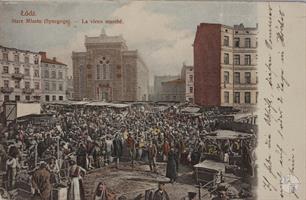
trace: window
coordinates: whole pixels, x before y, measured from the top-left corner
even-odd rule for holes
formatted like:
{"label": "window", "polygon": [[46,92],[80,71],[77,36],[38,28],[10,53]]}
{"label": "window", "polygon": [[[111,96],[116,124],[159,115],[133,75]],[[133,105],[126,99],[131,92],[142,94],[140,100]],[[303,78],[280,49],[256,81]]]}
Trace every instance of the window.
{"label": "window", "polygon": [[245,72],[245,83],[247,84],[251,84],[251,72]]}
{"label": "window", "polygon": [[258,75],[256,71],[256,85],[258,82]]}
{"label": "window", "polygon": [[44,78],[49,78],[49,72],[50,71],[46,70],[44,72]]}
{"label": "window", "polygon": [[258,92],[256,92],[256,104],[258,101]]}
{"label": "window", "polygon": [[229,46],[229,36],[224,36],[224,46]]}
{"label": "window", "polygon": [[40,96],[33,96],[34,100],[39,101],[40,100]]}
{"label": "window", "polygon": [[108,80],[110,80],[112,78],[110,68],[110,60],[105,57],[102,57],[102,58],[99,62],[97,66],[97,79]]}
{"label": "window", "polygon": [[245,65],[251,65],[251,55],[245,55]]}
{"label": "window", "polygon": [[234,47],[240,47],[240,38],[236,38],[238,37],[234,38]]}
{"label": "window", "polygon": [[36,56],[34,59],[34,64],[38,64],[39,62],[39,60]]}
{"label": "window", "polygon": [[25,63],[29,63],[29,56],[25,56],[24,61]]}
{"label": "window", "polygon": [[3,66],[3,74],[8,74],[9,72],[9,67],[7,66]]}
{"label": "window", "polygon": [[57,87],[56,89],[56,83],[54,81],[52,84],[52,91],[56,91]]}
{"label": "window", "polygon": [[249,92],[245,92],[245,102],[246,104],[250,104],[251,102],[251,93]]}
{"label": "window", "polygon": [[190,93],[193,93],[193,87],[190,87],[189,89]]}
{"label": "window", "polygon": [[60,82],[59,87],[59,91],[63,91],[63,86]]}
{"label": "window", "polygon": [[5,88],[9,88],[9,80],[4,80],[4,86]]}
{"label": "window", "polygon": [[236,65],[240,65],[240,55],[234,55],[234,64]]}
{"label": "window", "polygon": [[19,54],[15,54],[14,57],[15,62],[19,63]]}
{"label": "window", "polygon": [[62,101],[63,100],[63,96],[59,96],[59,100]]}
{"label": "window", "polygon": [[100,67],[101,66],[97,65],[97,78],[99,81],[100,77]]}
{"label": "window", "polygon": [[58,74],[58,79],[63,79],[63,72],[59,71]]}
{"label": "window", "polygon": [[193,75],[189,75],[189,82],[193,82]]}
{"label": "window", "polygon": [[239,92],[235,92],[234,95],[234,103],[240,103],[240,93]]}
{"label": "window", "polygon": [[249,38],[245,38],[245,48],[251,48],[251,39]]}
{"label": "window", "polygon": [[227,84],[229,83],[229,72],[228,71],[224,71],[224,83]]}
{"label": "window", "polygon": [[107,74],[106,64],[103,64],[102,70],[103,72],[102,73],[104,81],[106,78],[106,74],[107,76],[106,72]]}
{"label": "window", "polygon": [[30,69],[29,68],[25,68],[24,70],[25,76],[30,76]]}
{"label": "window", "polygon": [[51,73],[51,77],[52,79],[56,79],[56,71],[52,71]]}
{"label": "window", "polygon": [[30,82],[26,81],[25,84],[25,88],[29,89],[30,87]]}
{"label": "window", "polygon": [[20,70],[18,67],[15,67],[14,69],[14,73],[17,74],[19,74]]}
{"label": "window", "polygon": [[35,70],[34,71],[34,77],[39,77],[39,70],[37,69]]}
{"label": "window", "polygon": [[234,83],[236,84],[240,84],[240,72],[235,72],[234,75]]}
{"label": "window", "polygon": [[3,59],[4,61],[8,61],[8,53],[4,52],[3,55]]}
{"label": "window", "polygon": [[20,96],[18,95],[15,96],[15,101],[20,101]]}
{"label": "window", "polygon": [[224,55],[224,64],[229,64],[229,55],[230,54],[226,53]]}
{"label": "window", "polygon": [[56,96],[54,94],[52,97],[52,101],[56,101]]}
{"label": "window", "polygon": [[50,99],[49,95],[45,95],[45,100],[48,102]]}
{"label": "window", "polygon": [[226,91],[224,93],[224,103],[229,103],[229,93],[230,92]]}
{"label": "window", "polygon": [[20,88],[20,82],[17,80],[15,80],[15,88],[18,88],[16,89]]}
{"label": "window", "polygon": [[10,100],[9,95],[4,95],[4,101],[9,101]]}
{"label": "window", "polygon": [[25,96],[25,99],[28,101],[30,101],[30,96]]}
{"label": "window", "polygon": [[50,87],[49,89],[49,82],[45,82],[44,87],[45,85],[45,90],[48,91],[49,91]]}
{"label": "window", "polygon": [[38,82],[34,82],[34,86],[36,90],[39,90],[40,88],[40,83]]}

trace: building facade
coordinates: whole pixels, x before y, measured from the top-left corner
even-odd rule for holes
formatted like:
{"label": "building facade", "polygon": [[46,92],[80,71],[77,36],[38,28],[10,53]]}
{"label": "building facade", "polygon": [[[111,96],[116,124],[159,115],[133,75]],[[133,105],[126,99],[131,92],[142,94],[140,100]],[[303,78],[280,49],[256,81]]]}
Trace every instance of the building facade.
{"label": "building facade", "polygon": [[258,96],[257,85],[257,27],[246,27],[242,24],[232,27],[219,24],[215,24],[201,23],[197,28],[197,30],[194,42],[194,70],[195,88],[194,95],[196,104],[206,106],[223,106],[246,107],[253,107],[256,105]]}
{"label": "building facade", "polygon": [[180,79],[169,80],[171,81],[162,82],[161,99],[161,101],[169,101],[180,102],[184,102],[186,101],[185,94],[185,82],[183,79],[179,78]]}
{"label": "building facade", "polygon": [[162,83],[169,81],[175,80],[180,78],[180,76],[166,75],[164,76],[154,76],[154,93],[153,97],[154,96],[153,100],[156,101],[162,101],[166,100],[164,98],[163,91],[163,87]]}
{"label": "building facade", "polygon": [[72,52],[73,68],[74,94],[74,98],[80,100],[85,98],[88,99],[108,101],[147,101],[149,97],[149,72],[146,65],[140,56],[137,50],[129,50],[124,39],[120,36],[107,36],[103,30],[99,37],[89,37],[85,36],[85,42],[86,52]]}
{"label": "building facade", "polygon": [[41,91],[41,76],[40,78],[41,71],[40,67],[41,57],[39,53],[26,50],[22,50],[18,49],[0,46],[0,60],[1,80],[0,85],[1,89],[0,96],[0,102],[9,101],[40,101]]}
{"label": "building facade", "polygon": [[67,72],[68,68],[66,64],[60,62],[54,57],[51,59],[47,58],[47,56],[46,52],[38,52],[41,56],[41,75],[42,97],[42,101],[50,102],[53,101],[63,101],[67,99],[66,95],[67,89]]}
{"label": "building facade", "polygon": [[181,72],[181,79],[184,80],[185,84],[185,100],[191,103],[195,102],[194,101],[194,67],[192,66],[188,66],[184,64],[183,65]]}

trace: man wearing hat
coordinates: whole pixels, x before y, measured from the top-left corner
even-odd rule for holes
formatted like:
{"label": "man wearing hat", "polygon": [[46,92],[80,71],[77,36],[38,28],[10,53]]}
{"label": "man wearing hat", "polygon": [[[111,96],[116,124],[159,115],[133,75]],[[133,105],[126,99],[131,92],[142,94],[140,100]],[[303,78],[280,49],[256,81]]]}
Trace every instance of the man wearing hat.
{"label": "man wearing hat", "polygon": [[112,156],[116,158],[116,168],[120,167],[119,166],[119,161],[122,155],[123,151],[123,145],[121,140],[118,134],[116,134],[115,139],[113,141],[113,153],[112,153],[113,155]]}
{"label": "man wearing hat", "polygon": [[154,194],[153,199],[154,200],[170,200],[169,196],[165,190],[164,187],[165,184],[163,182],[159,182],[158,189]]}
{"label": "man wearing hat", "polygon": [[39,168],[36,170],[34,172],[32,176],[32,185],[34,194],[33,199],[38,200],[50,200],[51,193],[52,189],[52,186],[50,182],[50,177],[51,175],[47,168],[47,163],[43,161],[41,162],[40,163]]}
{"label": "man wearing hat", "polygon": [[150,171],[152,171],[156,173],[157,172],[156,169],[156,164],[157,148],[156,146],[151,140],[148,147],[148,157],[150,169]]}
{"label": "man wearing hat", "polygon": [[129,154],[131,161],[132,167],[134,167],[134,163],[136,152],[136,143],[134,139],[129,132],[127,139],[126,138],[126,142]]}
{"label": "man wearing hat", "polygon": [[79,147],[76,153],[77,157],[77,164],[82,167],[82,168],[87,169],[87,153],[85,144],[81,143],[79,146]]}

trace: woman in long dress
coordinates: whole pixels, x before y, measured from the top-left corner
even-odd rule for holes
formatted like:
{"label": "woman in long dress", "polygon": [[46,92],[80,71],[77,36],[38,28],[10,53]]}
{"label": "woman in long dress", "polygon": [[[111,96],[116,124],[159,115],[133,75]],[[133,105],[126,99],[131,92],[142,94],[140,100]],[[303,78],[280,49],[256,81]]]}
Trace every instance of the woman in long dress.
{"label": "woman in long dress", "polygon": [[85,175],[86,171],[85,169],[77,165],[75,161],[71,160],[73,161],[70,161],[71,166],[69,169],[70,184],[68,192],[68,200],[84,200],[85,198],[83,184],[82,180],[82,176]]}

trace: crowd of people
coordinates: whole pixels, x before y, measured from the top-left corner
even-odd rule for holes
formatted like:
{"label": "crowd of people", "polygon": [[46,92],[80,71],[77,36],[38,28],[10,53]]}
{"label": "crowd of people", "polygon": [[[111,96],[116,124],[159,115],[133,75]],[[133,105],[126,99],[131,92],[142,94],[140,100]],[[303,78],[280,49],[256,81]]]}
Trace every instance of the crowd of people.
{"label": "crowd of people", "polygon": [[[227,153],[244,154],[246,162],[252,162],[252,150],[255,144],[252,140],[245,142],[243,146],[241,141],[228,141],[220,144],[216,141],[206,141],[204,136],[218,128],[218,120],[212,118],[209,111],[209,118],[205,113],[195,116],[181,112],[178,107],[172,106],[162,110],[149,105],[131,106],[126,108],[92,107],[83,106],[73,107],[62,105],[46,105],[42,107],[43,113],[51,113],[50,121],[37,123],[17,123],[5,133],[1,139],[0,150],[0,158],[2,169],[6,169],[6,176],[5,185],[8,190],[15,188],[17,174],[25,170],[31,179],[32,193],[39,199],[49,200],[52,187],[59,186],[65,181],[68,185],[68,200],[84,199],[84,190],[81,177],[85,176],[88,171],[113,164],[119,169],[121,160],[130,161],[133,168],[136,160],[148,164],[152,173],[157,173],[156,161],[162,161],[167,162],[166,177],[170,178],[170,183],[175,183],[180,163],[194,165],[204,159],[203,154],[212,150],[208,147],[214,144],[216,151],[222,152],[222,161]],[[97,200],[111,199],[111,193],[107,191],[105,183],[99,183],[93,197]],[[156,197],[155,199],[169,199],[169,197]],[[157,196],[162,194],[156,192]],[[13,144],[8,143],[13,140]]]}

